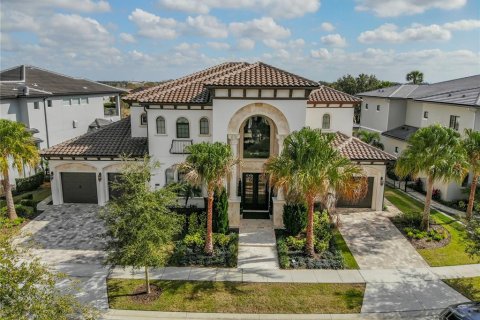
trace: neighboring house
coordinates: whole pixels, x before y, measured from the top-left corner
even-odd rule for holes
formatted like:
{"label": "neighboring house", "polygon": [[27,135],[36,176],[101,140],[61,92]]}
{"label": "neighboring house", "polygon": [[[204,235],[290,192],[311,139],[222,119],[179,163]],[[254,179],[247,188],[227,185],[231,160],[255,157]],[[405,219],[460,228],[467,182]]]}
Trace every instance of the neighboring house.
{"label": "neighboring house", "polygon": [[[235,156],[243,160],[235,168],[228,181],[230,227],[238,227],[241,219],[241,204],[243,211],[263,212],[270,211],[275,226],[281,226],[284,201],[283,193],[270,188],[268,178],[263,173],[264,164],[268,157],[282,152],[284,138],[293,131],[308,126],[337,134],[334,144],[342,154],[362,166],[369,181],[368,196],[355,206],[382,210],[386,162],[393,160],[393,156],[352,137],[353,111],[359,99],[304,78],[260,62],[251,64],[247,63],[233,62],[218,65],[196,73],[127,95],[125,99],[131,106],[131,117],[44,151],[43,156],[49,161],[53,176],[52,185],[53,202],[57,204],[68,202],[90,202],[104,205],[112,194],[111,185],[119,171],[121,154],[133,159],[148,155],[162,164],[161,168],[152,174],[151,187],[161,187],[184,178],[177,165],[185,160],[187,155],[186,147],[195,143],[220,141],[230,145]],[[189,203],[203,206],[203,198],[196,198]],[[349,205],[340,201],[339,206]]]}
{"label": "neighboring house", "polygon": [[[28,65],[21,65],[0,72],[0,118],[7,119],[24,123],[34,134],[35,141],[40,149],[47,148],[86,133],[90,127],[98,127],[107,123],[120,120],[120,94],[126,91],[88,80],[75,78]],[[117,101],[112,108],[104,109],[104,100],[111,100]],[[14,184],[14,178],[19,176],[18,172],[12,170],[10,183]],[[32,170],[26,169],[22,176],[29,175]]]}
{"label": "neighboring house", "polygon": [[[419,85],[407,84],[399,85],[358,94],[362,99],[360,129],[381,133],[381,141],[384,145],[387,152],[398,156],[407,146],[407,140],[417,129],[437,123],[456,130],[463,135],[466,128],[480,131],[480,75],[479,75],[431,84]],[[435,188],[440,189],[443,200],[450,201],[466,197],[462,190],[473,179],[470,174],[461,185],[454,183],[445,184],[439,183],[435,184]]]}

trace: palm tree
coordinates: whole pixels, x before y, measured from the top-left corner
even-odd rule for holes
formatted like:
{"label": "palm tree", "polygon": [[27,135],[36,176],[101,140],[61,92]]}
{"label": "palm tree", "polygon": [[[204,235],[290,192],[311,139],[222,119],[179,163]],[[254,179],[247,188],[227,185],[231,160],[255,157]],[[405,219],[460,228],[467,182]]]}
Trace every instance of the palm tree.
{"label": "palm tree", "polygon": [[466,212],[466,216],[467,220],[471,220],[473,213],[473,208],[475,197],[476,189],[480,172],[480,131],[474,131],[471,129],[465,129],[465,138],[463,142],[464,147],[467,154],[467,160],[469,164],[470,170],[472,171],[473,175],[470,191],[468,204]]}
{"label": "palm tree", "polygon": [[409,145],[397,160],[395,171],[399,177],[404,178],[410,174],[415,178],[422,174],[426,175],[427,184],[426,187],[427,190],[421,228],[425,230],[429,230],[430,207],[431,203],[434,182],[438,181],[449,182],[453,180],[461,182],[467,171],[467,164],[465,155],[459,133],[452,129],[437,124],[431,126],[422,128],[415,132],[408,140]]}
{"label": "palm tree", "polygon": [[203,142],[205,143],[195,144],[188,147],[187,151],[190,152],[185,161],[180,165],[179,170],[185,171],[185,178],[193,184],[199,186],[205,184],[207,188],[208,201],[207,210],[207,229],[205,245],[205,252],[208,254],[213,254],[212,225],[212,216],[214,193],[222,187],[227,176],[231,171],[233,166],[239,161],[233,158],[232,151],[229,145],[219,142],[211,143]]}
{"label": "palm tree", "polygon": [[406,80],[409,81],[410,81],[414,84],[419,84],[423,83],[423,78],[424,76],[422,72],[417,70],[416,70],[409,72],[406,76]]}
{"label": "palm tree", "polygon": [[357,132],[357,137],[362,140],[362,141],[375,147],[379,149],[384,150],[384,146],[380,141],[380,135],[378,132],[374,132],[363,130],[361,130]]}
{"label": "palm tree", "polygon": [[3,179],[2,182],[5,194],[7,205],[7,212],[10,219],[16,219],[17,215],[15,209],[12,193],[12,189],[9,180],[9,169],[10,165],[20,173],[22,172],[24,165],[31,167],[33,167],[37,165],[39,161],[39,156],[37,148],[32,137],[32,133],[27,130],[24,124],[6,119],[0,119],[0,165],[1,175]]}
{"label": "palm tree", "polygon": [[284,188],[287,192],[292,191],[303,195],[307,204],[308,212],[306,236],[306,253],[310,256],[314,255],[313,222],[314,201],[326,201],[328,194],[334,191],[350,196],[361,193],[353,191],[360,185],[357,176],[361,177],[363,173],[361,168],[356,166],[332,147],[333,134],[323,134],[317,129],[303,128],[302,130],[291,133],[284,141],[284,147],[280,156],[274,156],[267,160],[265,172],[269,174],[274,184],[280,188]]}

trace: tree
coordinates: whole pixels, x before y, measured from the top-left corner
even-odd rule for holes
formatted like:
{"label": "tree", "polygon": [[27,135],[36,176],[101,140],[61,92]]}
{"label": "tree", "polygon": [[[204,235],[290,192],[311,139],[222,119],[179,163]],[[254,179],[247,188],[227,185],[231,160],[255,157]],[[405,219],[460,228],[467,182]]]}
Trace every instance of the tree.
{"label": "tree", "polygon": [[424,76],[422,72],[417,70],[413,70],[406,75],[406,80],[411,82],[414,84],[419,84],[423,83],[423,80]]}
{"label": "tree", "polygon": [[452,129],[437,124],[427,127],[421,128],[414,133],[408,140],[409,145],[397,160],[395,172],[401,179],[409,175],[416,178],[421,174],[426,175],[426,193],[424,210],[421,224],[421,228],[425,230],[429,230],[429,225],[430,209],[434,182],[441,181],[447,183],[453,180],[461,182],[467,171],[467,164],[459,133]]}
{"label": "tree", "polygon": [[24,165],[31,167],[33,167],[37,165],[40,159],[37,148],[32,137],[32,133],[28,131],[24,124],[6,119],[0,119],[0,165],[1,175],[3,179],[2,182],[5,194],[7,207],[7,212],[10,219],[16,219],[17,217],[13,199],[12,190],[9,180],[9,169],[10,165],[20,173],[23,171]]}
{"label": "tree", "polygon": [[332,146],[333,134],[324,134],[317,129],[304,128],[291,134],[285,138],[283,152],[278,156],[273,156],[267,160],[265,172],[269,174],[273,182],[277,187],[286,189],[286,193],[293,190],[303,195],[307,206],[306,255],[314,256],[313,222],[314,218],[314,201],[320,201],[326,203],[330,193],[344,194],[348,197],[362,193],[355,190],[362,186],[361,179],[363,172],[361,168],[353,164],[349,159],[344,157]]}
{"label": "tree", "polygon": [[375,147],[379,149],[384,150],[384,146],[380,141],[380,135],[378,132],[374,132],[363,130],[361,130],[357,132],[357,137],[362,140],[362,141]]}
{"label": "tree", "polygon": [[67,279],[64,275],[50,272],[45,265],[41,264],[38,259],[33,257],[25,250],[11,244],[11,234],[5,235],[6,230],[3,230],[0,240],[0,318],[7,320],[23,320],[32,319],[45,320],[56,319],[61,320],[74,319],[93,319],[97,317],[98,312],[90,306],[79,302],[73,294],[78,290],[73,283],[62,288],[55,286],[59,281]]}
{"label": "tree", "polygon": [[145,271],[145,286],[147,294],[151,293],[148,268],[165,266],[168,257],[167,246],[173,242],[174,237],[182,231],[182,220],[180,216],[171,212],[169,208],[173,207],[176,203],[176,194],[168,188],[164,188],[156,190],[151,190],[149,184],[151,172],[160,165],[145,158],[141,162],[125,161],[121,172],[122,177],[118,182],[114,182],[115,186],[123,191],[122,196],[111,200],[101,214],[106,226],[106,234],[108,238],[106,263],[113,267],[118,265],[124,267],[132,266],[134,269],[143,267]]}
{"label": "tree", "polygon": [[207,187],[207,228],[205,246],[205,253],[209,254],[213,254],[213,231],[212,227],[213,205],[214,193],[224,186],[224,181],[238,160],[233,158],[232,151],[229,145],[220,142],[210,143],[205,142],[203,143],[195,144],[188,147],[190,153],[185,161],[180,166],[180,170],[186,173],[185,178],[193,184],[199,186],[203,184]]}
{"label": "tree", "polygon": [[213,220],[213,230],[218,233],[226,234],[229,230],[228,209],[228,196],[225,188],[222,188],[221,192],[215,193],[213,211],[215,216]]}
{"label": "tree", "polygon": [[480,131],[474,131],[471,129],[465,129],[465,137],[463,143],[466,153],[470,171],[473,173],[473,177],[472,182],[470,188],[469,199],[466,212],[466,216],[467,220],[471,219],[473,215],[473,209],[475,198],[476,190],[480,173]]}

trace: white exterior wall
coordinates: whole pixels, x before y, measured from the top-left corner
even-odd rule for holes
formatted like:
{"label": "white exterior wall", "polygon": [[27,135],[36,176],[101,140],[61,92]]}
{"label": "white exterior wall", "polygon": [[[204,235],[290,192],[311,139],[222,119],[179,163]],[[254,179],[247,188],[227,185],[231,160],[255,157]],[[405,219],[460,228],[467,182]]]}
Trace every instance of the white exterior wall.
{"label": "white exterior wall", "polygon": [[[465,107],[461,107],[457,105],[453,105],[434,103],[422,103],[423,111],[421,117],[422,121],[421,123],[421,127],[426,127],[438,123],[445,127],[449,127],[451,115],[459,116],[458,123],[459,121],[459,133],[463,134],[465,128],[475,128],[475,114],[476,110],[472,108]],[[423,112],[428,110],[428,119],[423,119]]]}
{"label": "white exterior wall", "polygon": [[373,186],[372,205],[371,210],[381,211],[383,210],[384,192],[386,173],[386,166],[382,164],[378,165],[372,165],[362,164],[361,166],[365,173],[366,177],[373,177],[374,179]]}
{"label": "white exterior wall", "polygon": [[[384,145],[384,151],[390,154],[397,156],[397,157],[407,148],[408,144],[404,141],[387,137],[382,135],[381,137],[381,141]],[[398,147],[398,152],[395,152],[396,147]]]}
{"label": "white exterior wall", "polygon": [[13,121],[22,121],[21,116],[19,112],[19,103],[18,99],[6,99],[0,101],[0,118],[3,119],[7,119]]}
{"label": "white exterior wall", "polygon": [[410,100],[407,102],[406,117],[405,124],[408,125],[416,127],[422,127],[423,125],[423,107],[422,103]]}
{"label": "white exterior wall", "polygon": [[[362,97],[363,101],[361,107],[361,115],[360,126],[364,129],[379,132],[387,131],[388,127],[389,113],[390,103],[389,99],[384,98],[368,97]],[[377,111],[377,105],[380,105],[380,111]],[[365,108],[368,103],[368,109]]]}
{"label": "white exterior wall", "polygon": [[480,109],[475,112],[475,117],[474,130],[479,131],[480,131]]}
{"label": "white exterior wall", "polygon": [[140,120],[141,115],[145,112],[143,106],[133,106],[130,108],[131,122],[131,127],[132,137],[147,137],[147,125],[142,125]]}
{"label": "white exterior wall", "polygon": [[353,120],[349,122],[349,119],[353,119],[354,111],[354,107],[308,107],[306,111],[306,118],[305,125],[313,128],[317,128],[322,129],[322,122],[324,113],[330,115],[330,130],[322,130],[328,132],[335,132],[339,131],[347,135],[351,136],[353,129]]}
{"label": "white exterior wall", "polygon": [[407,101],[406,100],[392,99],[390,101],[388,119],[388,129],[386,130],[390,130],[401,126],[405,124],[406,116]]}

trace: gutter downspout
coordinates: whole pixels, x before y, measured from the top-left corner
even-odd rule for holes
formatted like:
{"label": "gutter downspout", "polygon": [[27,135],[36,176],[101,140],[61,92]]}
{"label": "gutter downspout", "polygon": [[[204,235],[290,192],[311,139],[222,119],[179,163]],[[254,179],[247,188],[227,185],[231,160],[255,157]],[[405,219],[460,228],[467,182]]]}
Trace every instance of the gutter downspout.
{"label": "gutter downspout", "polygon": [[49,136],[48,123],[47,118],[46,105],[46,101],[47,97],[43,98],[44,114],[44,119],[46,132],[47,148],[51,147],[50,146],[49,141]]}

